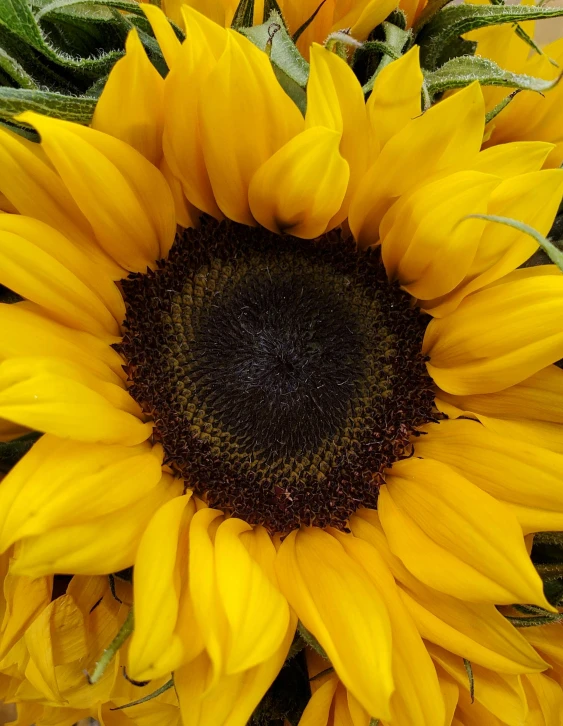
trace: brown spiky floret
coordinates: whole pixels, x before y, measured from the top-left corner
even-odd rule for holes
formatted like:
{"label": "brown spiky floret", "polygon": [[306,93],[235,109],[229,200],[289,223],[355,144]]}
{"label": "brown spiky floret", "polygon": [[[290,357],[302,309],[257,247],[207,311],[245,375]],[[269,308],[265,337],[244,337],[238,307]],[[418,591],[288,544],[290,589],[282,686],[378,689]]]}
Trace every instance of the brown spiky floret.
{"label": "brown spiky floret", "polygon": [[418,427],[432,419],[433,393],[421,348],[427,318],[412,306],[409,296],[388,282],[378,250],[360,252],[336,231],[313,242],[273,234],[263,229],[205,219],[197,230],[190,229],[179,235],[167,260],[154,271],[132,275],[122,283],[127,307],[124,339],[119,349],[127,361],[132,395],[155,422],[155,438],[163,444],[167,463],[210,504],[274,532],[286,533],[303,524],[344,528],[351,513],[361,506],[375,507],[385,471],[393,462],[412,454],[410,442]]}

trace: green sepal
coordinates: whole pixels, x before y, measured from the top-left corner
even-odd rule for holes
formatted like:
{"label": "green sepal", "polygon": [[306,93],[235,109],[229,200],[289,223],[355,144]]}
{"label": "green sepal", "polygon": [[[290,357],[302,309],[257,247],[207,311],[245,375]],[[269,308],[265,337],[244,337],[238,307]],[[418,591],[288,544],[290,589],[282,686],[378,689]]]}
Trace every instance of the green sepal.
{"label": "green sepal", "polygon": [[20,437],[8,442],[0,442],[0,472],[6,473],[12,469],[17,463],[31,448],[36,442],[40,438],[41,434],[36,432],[30,432]]}
{"label": "green sepal", "polygon": [[0,67],[5,74],[10,77],[11,81],[18,87],[30,90],[37,89],[38,85],[31,76],[18,61],[2,48],[0,46]]}
{"label": "green sepal", "polygon": [[440,65],[449,44],[458,37],[475,29],[507,23],[517,23],[523,21],[563,16],[563,8],[549,8],[536,6],[520,5],[503,6],[499,5],[482,5],[462,4],[444,8],[433,17],[424,27],[418,36],[417,41],[421,47],[421,65],[428,70],[434,70]]}
{"label": "green sepal", "polygon": [[119,707],[115,707],[108,709],[111,711],[117,711],[132,707],[152,700],[168,690],[174,687],[174,681],[172,677],[171,679],[164,684],[160,687],[151,693],[141,698],[131,702],[123,705]]}
{"label": "green sepal", "polygon": [[327,0],[322,0],[316,9],[295,32],[292,37],[293,42],[297,43],[298,39],[314,20],[317,15]]}
{"label": "green sepal", "polygon": [[550,81],[523,74],[517,74],[503,69],[490,59],[477,56],[460,56],[449,61],[435,71],[426,71],[424,75],[428,90],[431,96],[453,89],[464,87],[477,80],[484,86],[498,86],[533,91],[541,93],[549,90],[559,83],[560,77]]}
{"label": "green sepal", "polygon": [[134,629],[134,619],[133,608],[131,608],[126,619],[115,637],[107,648],[105,649],[100,658],[96,663],[92,675],[86,674],[89,685],[97,683],[103,675],[108,666],[120,648],[130,636]]}
{"label": "green sepal", "polygon": [[48,116],[87,125],[91,121],[96,105],[96,98],[83,96],[79,97],[69,96],[53,92],[0,87],[0,118],[10,119],[25,111],[33,111]]}
{"label": "green sepal", "polygon": [[521,91],[517,89],[509,94],[503,99],[492,109],[486,113],[485,118],[485,124],[490,123]]}
{"label": "green sepal", "polygon": [[429,0],[417,19],[413,27],[413,32],[416,37],[423,27],[429,23],[431,19],[453,0]]}
{"label": "green sepal", "polygon": [[469,691],[472,704],[475,700],[475,689],[474,676],[471,662],[467,659],[464,658],[463,661],[466,672],[468,677],[469,683]]}
{"label": "green sepal", "polygon": [[406,31],[399,27],[386,21],[381,24],[385,35],[385,41],[381,47],[381,51],[383,55],[374,73],[364,85],[363,90],[365,94],[371,92],[378,74],[393,60],[401,56],[406,45],[412,36],[410,31]]}
{"label": "green sepal", "polygon": [[231,25],[232,29],[238,29],[252,27],[254,16],[254,7],[255,3],[254,0],[240,0],[240,1],[235,11]]}
{"label": "green sepal", "polygon": [[76,7],[83,17],[93,17],[93,11],[100,7],[106,7],[128,12],[132,14],[144,16],[141,6],[137,3],[130,0],[95,0],[95,2],[90,2],[87,0],[54,0],[42,6],[35,14],[35,21],[37,22],[51,13],[72,7]]}
{"label": "green sepal", "polygon": [[272,12],[276,12],[282,20],[283,25],[287,30],[287,25],[283,16],[282,11],[277,1],[278,0],[264,0],[263,19],[263,23],[266,23]]}
{"label": "green sepal", "polygon": [[298,627],[298,631],[300,635],[307,645],[309,646],[325,659],[328,660],[328,657],[325,651],[312,633],[306,629],[304,625],[299,620]]}

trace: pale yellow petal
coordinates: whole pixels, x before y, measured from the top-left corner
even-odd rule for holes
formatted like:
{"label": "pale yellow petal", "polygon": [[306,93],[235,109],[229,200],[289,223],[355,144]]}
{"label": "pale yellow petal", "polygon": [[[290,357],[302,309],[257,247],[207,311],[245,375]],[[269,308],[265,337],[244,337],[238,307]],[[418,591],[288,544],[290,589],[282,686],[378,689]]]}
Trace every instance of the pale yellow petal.
{"label": "pale yellow petal", "polygon": [[378,511],[392,550],[418,579],[437,590],[471,602],[488,602],[496,604],[528,603],[551,609],[543,594],[542,583],[529,558],[518,522],[508,508],[445,465],[432,460],[412,459],[396,463],[380,492]]}

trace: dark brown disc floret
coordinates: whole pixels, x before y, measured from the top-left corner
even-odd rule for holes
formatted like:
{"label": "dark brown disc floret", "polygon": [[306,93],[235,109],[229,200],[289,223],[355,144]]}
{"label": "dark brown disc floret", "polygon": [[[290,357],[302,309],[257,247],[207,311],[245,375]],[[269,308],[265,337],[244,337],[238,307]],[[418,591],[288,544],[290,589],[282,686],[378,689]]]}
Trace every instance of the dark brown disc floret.
{"label": "dark brown disc floret", "polygon": [[302,524],[344,528],[351,513],[361,506],[376,507],[378,492],[388,466],[411,453],[411,440],[418,427],[432,419],[433,393],[421,348],[426,320],[398,287],[389,284],[378,250],[359,251],[336,231],[313,242],[273,234],[263,229],[205,219],[197,230],[190,229],[178,236],[169,256],[155,271],[132,275],[122,283],[127,309],[124,340],[118,348],[127,360],[131,394],[155,421],[154,437],[163,445],[167,464],[209,503],[249,522],[266,526],[270,532],[286,533]]}

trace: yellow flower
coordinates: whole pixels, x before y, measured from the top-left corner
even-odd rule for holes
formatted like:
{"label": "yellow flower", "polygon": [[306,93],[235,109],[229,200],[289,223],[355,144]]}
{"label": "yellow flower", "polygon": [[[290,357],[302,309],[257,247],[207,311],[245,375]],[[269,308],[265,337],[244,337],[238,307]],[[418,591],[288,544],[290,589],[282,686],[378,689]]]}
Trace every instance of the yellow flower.
{"label": "yellow flower", "polygon": [[115,578],[115,594],[111,593],[107,577],[79,577],[43,576],[35,579],[12,574],[16,558],[4,555],[0,559],[4,587],[1,608],[4,612],[0,643],[0,695],[4,703],[17,703],[17,725],[26,726],[32,723],[59,726],[71,726],[80,720],[91,717],[109,726],[133,725],[145,722],[174,724],[179,723],[179,709],[173,688],[149,702],[118,711],[114,709],[142,698],[163,684],[164,680],[143,687],[132,684],[122,673],[124,653],[117,656],[96,685],[89,685],[84,673],[93,670],[96,659],[123,623],[132,599],[131,584]]}
{"label": "yellow flower", "polygon": [[523,602],[552,610],[527,552],[524,533],[563,528],[562,370],[552,365],[563,356],[563,276],[552,266],[516,270],[538,247],[521,231],[473,215],[508,215],[548,233],[563,193],[563,171],[540,169],[553,146],[540,142],[508,144],[481,151],[485,103],[477,83],[421,114],[422,77],[416,48],[381,71],[367,105],[358,81],[343,59],[313,44],[305,118],[278,85],[267,57],[243,37],[184,7],[187,40],[181,45],[160,10],[145,8],[170,69],[165,81],[155,74],[134,31],[101,96],[91,129],[28,112],[20,118],[40,132],[40,146],[4,130],[0,131],[1,191],[19,213],[0,215],[0,281],[25,299],[0,308],[0,418],[44,434],[0,486],[0,549],[18,548],[12,574],[35,579],[59,572],[94,577],[134,565],[135,629],[127,656],[131,678],[158,680],[173,674],[184,726],[243,726],[283,665],[299,619],[325,649],[340,680],[364,712],[390,725],[435,726],[445,719],[445,702],[425,639],[453,655],[515,676],[537,673],[548,666],[494,607]]}
{"label": "yellow flower", "polygon": [[[330,34],[342,30],[349,30],[352,37],[360,41],[366,40],[370,32],[385,19],[398,6],[405,11],[409,27],[424,8],[427,0],[358,0],[327,0],[323,3],[319,0],[279,0],[278,5],[282,12],[290,33],[295,34],[314,14],[314,19],[301,34],[297,42],[297,47],[308,60],[310,47],[313,42],[322,44]],[[167,16],[185,30],[182,12],[183,5],[193,8],[224,27],[230,27],[236,10],[239,4],[238,0],[163,0],[162,7]],[[254,25],[264,22],[264,0],[256,0],[254,8]]]}
{"label": "yellow flower", "polygon": [[[522,90],[486,127],[486,146],[516,141],[536,140],[549,142],[556,145],[545,162],[546,167],[559,167],[563,161],[563,129],[560,120],[560,109],[563,102],[563,84],[559,83],[545,94]],[[514,26],[507,24],[478,30],[469,33],[464,37],[478,42],[476,54],[491,59],[502,68],[515,73],[528,75],[548,80],[555,80],[560,74],[560,68],[563,63],[563,38],[544,46],[542,55],[530,50],[530,45],[519,37]],[[485,87],[483,90],[487,111],[493,110],[509,93],[506,88]],[[534,34],[534,21],[523,23],[522,27],[532,38]]]}

